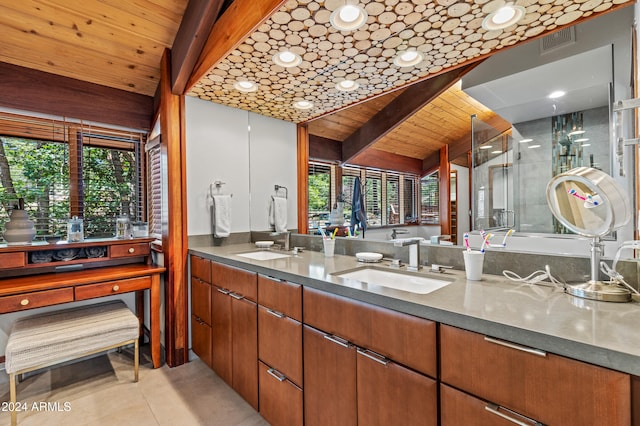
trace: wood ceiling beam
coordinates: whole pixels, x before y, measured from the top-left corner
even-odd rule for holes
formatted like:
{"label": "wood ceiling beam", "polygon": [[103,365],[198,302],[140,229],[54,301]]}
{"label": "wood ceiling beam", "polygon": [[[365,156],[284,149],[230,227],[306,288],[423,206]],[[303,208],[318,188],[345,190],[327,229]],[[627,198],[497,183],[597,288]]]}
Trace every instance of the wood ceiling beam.
{"label": "wood ceiling beam", "polygon": [[422,160],[413,158],[372,148],[370,148],[359,154],[350,161],[349,164],[394,171],[402,173],[407,173],[419,175],[421,172]]}
{"label": "wood ceiling beam", "polygon": [[408,87],[402,94],[397,97],[345,140],[342,145],[342,162],[349,162],[357,155],[365,150],[382,138],[450,87],[469,71],[477,66],[479,62],[460,67],[440,75],[420,81]]}
{"label": "wood ceiling beam", "polygon": [[248,36],[265,21],[279,8],[284,4],[287,0],[235,0],[216,22],[211,31],[186,86],[185,93],[207,74],[210,69],[223,59]]}
{"label": "wood ceiling beam", "polygon": [[171,81],[171,87],[173,95],[183,95],[189,78],[195,66],[197,60],[204,46],[223,5],[224,0],[190,0],[185,11],[184,15],[172,46]]}
{"label": "wood ceiling beam", "polygon": [[313,159],[334,162],[340,162],[342,153],[341,142],[336,140],[309,134],[309,157]]}

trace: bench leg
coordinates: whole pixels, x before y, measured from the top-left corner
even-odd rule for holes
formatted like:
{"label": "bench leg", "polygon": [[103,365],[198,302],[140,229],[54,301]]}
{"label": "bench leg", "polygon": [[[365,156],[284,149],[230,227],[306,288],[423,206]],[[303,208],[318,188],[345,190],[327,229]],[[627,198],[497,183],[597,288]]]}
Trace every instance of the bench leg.
{"label": "bench leg", "polygon": [[11,425],[16,426],[17,424],[16,398],[16,384],[15,380],[16,378],[14,373],[10,373],[9,377],[10,383],[10,387],[11,421]]}
{"label": "bench leg", "polygon": [[134,382],[138,382],[139,376],[139,338],[135,338],[134,349]]}

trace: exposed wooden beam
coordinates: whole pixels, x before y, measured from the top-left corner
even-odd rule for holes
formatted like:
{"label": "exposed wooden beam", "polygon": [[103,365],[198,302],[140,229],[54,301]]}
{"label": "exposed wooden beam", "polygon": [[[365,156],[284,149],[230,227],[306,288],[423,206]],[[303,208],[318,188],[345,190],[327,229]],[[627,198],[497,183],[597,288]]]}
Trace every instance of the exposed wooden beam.
{"label": "exposed wooden beam", "polygon": [[0,62],[0,106],[67,117],[144,130],[149,130],[153,113],[153,97],[112,88],[14,65]]}
{"label": "exposed wooden beam", "polygon": [[408,87],[402,94],[397,97],[345,140],[342,145],[342,162],[349,162],[357,155],[379,140],[414,114],[446,90],[463,76],[467,72],[476,67],[477,62],[416,83]]}
{"label": "exposed wooden beam", "polygon": [[220,61],[232,50],[236,47],[287,0],[235,0],[223,14],[214,25],[204,47],[197,61],[192,74],[187,83],[186,90],[188,90],[202,78]]}
{"label": "exposed wooden beam", "polygon": [[171,79],[172,87],[172,93],[176,95],[183,95],[189,78],[193,70],[197,60],[204,46],[223,5],[224,0],[190,0],[184,14],[172,47]]}
{"label": "exposed wooden beam", "polygon": [[359,154],[350,161],[349,164],[363,166],[385,170],[391,170],[404,173],[409,173],[419,175],[422,170],[422,161],[417,159],[372,148],[370,148]]}
{"label": "exposed wooden beam", "polygon": [[341,142],[335,140],[314,135],[309,135],[309,158],[327,161],[341,161],[342,150],[342,146]]}

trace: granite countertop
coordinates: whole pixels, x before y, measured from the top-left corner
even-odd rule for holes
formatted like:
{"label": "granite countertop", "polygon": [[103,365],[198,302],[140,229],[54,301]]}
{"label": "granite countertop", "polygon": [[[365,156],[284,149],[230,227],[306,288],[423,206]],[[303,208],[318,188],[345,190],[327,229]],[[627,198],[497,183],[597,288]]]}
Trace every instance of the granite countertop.
{"label": "granite countertop", "polygon": [[501,276],[484,274],[482,281],[467,281],[463,271],[449,270],[441,274],[430,272],[426,267],[420,273],[435,278],[453,281],[449,285],[430,293],[422,295],[378,286],[373,287],[358,281],[342,279],[332,275],[337,272],[365,266],[353,256],[338,255],[326,258],[322,252],[308,251],[280,259],[261,261],[241,257],[236,254],[259,250],[252,243],[217,247],[191,247],[190,252],[218,262],[252,271],[424,318],[598,365],[640,376],[640,307],[638,303],[616,303],[587,300],[569,295],[550,285],[530,285],[513,282]]}

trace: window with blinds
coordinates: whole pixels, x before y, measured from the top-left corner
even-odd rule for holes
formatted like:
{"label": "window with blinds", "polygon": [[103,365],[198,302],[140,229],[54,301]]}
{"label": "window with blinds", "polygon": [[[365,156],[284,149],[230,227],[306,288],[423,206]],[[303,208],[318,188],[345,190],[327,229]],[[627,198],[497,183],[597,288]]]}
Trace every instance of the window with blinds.
{"label": "window with blinds", "polygon": [[428,224],[435,224],[439,223],[439,181],[438,172],[435,172],[422,178],[420,183],[421,189],[421,222]]}
{"label": "window with blinds", "polygon": [[380,172],[374,172],[366,171],[365,188],[365,201],[367,217],[367,225],[373,227],[382,225],[382,176]]}
{"label": "window with blinds", "polygon": [[350,223],[352,214],[352,208],[353,192],[354,188],[355,178],[360,176],[360,169],[356,168],[348,167],[342,167],[342,195],[345,202],[344,206],[343,213],[347,221]]}
{"label": "window with blinds", "polygon": [[331,193],[331,165],[314,162],[310,162],[308,172],[308,226],[310,230],[317,230],[319,226],[323,226],[329,221]]}
{"label": "window with blinds", "polygon": [[159,135],[146,145],[147,163],[147,198],[148,202],[147,206],[148,210],[147,216],[148,222],[149,235],[160,239],[162,235],[162,219],[163,215],[162,210],[163,205],[162,182],[162,169],[161,160],[160,137]]}
{"label": "window with blinds", "polygon": [[23,198],[30,218],[35,221],[37,237],[57,236],[66,237],[66,221],[73,216],[84,218],[85,237],[109,237],[114,235],[116,215],[127,214],[134,220],[143,219],[145,211],[144,198],[144,160],[140,153],[146,134],[139,132],[118,130],[74,121],[47,119],[0,113],[0,229],[2,233],[10,211],[19,198]]}
{"label": "window with blinds", "polygon": [[404,223],[415,223],[417,220],[417,210],[416,191],[418,178],[413,176],[408,178],[406,176],[404,179],[404,185],[402,193],[403,197],[402,202],[404,206],[403,213],[404,211]]}
{"label": "window with blinds", "polygon": [[391,225],[400,223],[400,185],[400,177],[397,175],[387,174],[386,179],[386,190],[387,220],[386,224]]}

